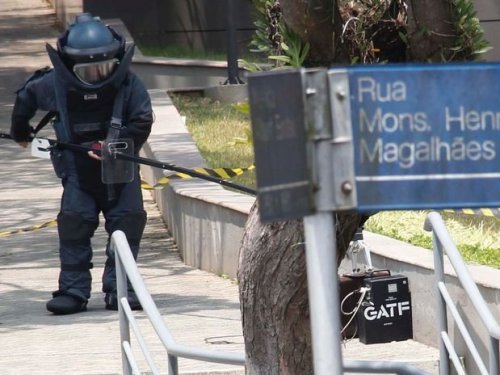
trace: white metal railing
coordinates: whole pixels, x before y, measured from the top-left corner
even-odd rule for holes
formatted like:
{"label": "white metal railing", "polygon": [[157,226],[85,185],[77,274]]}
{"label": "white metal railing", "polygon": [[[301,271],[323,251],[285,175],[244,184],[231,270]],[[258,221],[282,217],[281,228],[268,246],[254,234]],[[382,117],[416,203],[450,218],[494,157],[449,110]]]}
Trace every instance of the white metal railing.
{"label": "white metal railing", "polygon": [[[111,237],[111,249],[115,255],[117,282],[117,289],[119,304],[120,337],[122,356],[122,363],[123,373],[127,375],[141,375],[140,371],[130,343],[130,328],[131,328],[140,347],[144,357],[153,375],[160,374],[127,300],[127,293],[128,289],[127,278],[136,294],[147,317],[165,348],[168,359],[168,375],[178,375],[178,357],[193,359],[203,361],[245,366],[245,354],[228,352],[206,350],[177,344],[165,324],[150,294],[147,290],[143,280],[137,269],[136,263],[132,256],[131,250],[125,235],[122,231],[115,231]],[[429,375],[428,373],[409,364],[401,362],[385,361],[373,361],[343,360],[342,372],[346,371],[354,373],[394,373],[404,375]]]}
{"label": "white metal railing", "polygon": [[[459,331],[481,375],[500,375],[499,341],[500,337],[500,326],[489,309],[460,254],[450,236],[440,215],[433,211],[427,217],[424,229],[433,233],[433,239],[435,272],[438,301],[438,319],[440,362],[440,374],[445,375],[450,373],[449,357],[458,374],[466,374],[465,370],[448,334],[447,311],[452,316]],[[474,342],[446,286],[445,281],[443,254],[445,251],[466,294],[471,301],[477,313],[489,336],[489,344],[488,348],[489,358],[489,370],[478,352],[477,346]]]}
{"label": "white metal railing", "polygon": [[[111,249],[115,255],[117,279],[117,288],[119,304],[120,337],[122,356],[122,363],[123,373],[127,375],[141,375],[140,371],[130,343],[130,327],[133,332],[152,374],[160,374],[127,300],[127,278],[135,292],[147,317],[165,348],[168,359],[168,375],[178,375],[178,357],[187,358],[203,361],[245,366],[245,353],[237,353],[206,350],[177,344],[165,324],[150,294],[147,290],[143,280],[138,271],[125,235],[122,231],[115,231],[111,237]],[[344,360],[342,367],[342,372],[346,371],[354,373],[393,373],[405,375],[428,375],[428,373],[409,364],[401,362],[385,361],[368,361]]]}
{"label": "white metal railing", "polygon": [[245,366],[245,353],[216,351],[182,345],[177,343],[166,326],[150,294],[147,290],[143,280],[138,271],[125,235],[122,231],[115,231],[111,237],[111,248],[115,255],[117,279],[117,289],[119,304],[120,338],[122,354],[122,361],[123,373],[128,375],[133,374],[140,375],[138,365],[130,345],[130,329],[131,327],[151,372],[155,375],[160,373],[154,362],[150,351],[127,301],[127,278],[136,294],[144,312],[166,350],[168,361],[168,375],[178,375],[178,357],[187,358],[196,360]]}

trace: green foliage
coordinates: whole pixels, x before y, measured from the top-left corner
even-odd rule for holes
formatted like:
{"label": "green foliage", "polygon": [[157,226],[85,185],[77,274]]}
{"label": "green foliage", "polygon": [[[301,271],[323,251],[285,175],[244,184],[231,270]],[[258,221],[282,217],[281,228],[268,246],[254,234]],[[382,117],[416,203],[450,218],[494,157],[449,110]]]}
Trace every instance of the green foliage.
{"label": "green foliage", "polygon": [[481,248],[476,245],[463,244],[456,246],[465,260],[470,263],[475,263],[487,265],[500,269],[500,249],[490,251]]}
{"label": "green foliage", "polygon": [[[186,116],[186,125],[205,161],[213,168],[243,168],[248,167],[254,163],[253,148],[250,140],[250,124],[248,115],[237,110],[234,105],[211,100],[207,98],[196,98],[180,95],[171,95],[172,101],[181,115]],[[240,176],[235,177],[230,181],[246,186],[255,188],[255,171],[249,171]],[[234,134],[245,134],[247,138],[234,139]]]}
{"label": "green foliage", "polygon": [[[252,131],[250,125],[244,129],[244,137],[236,137],[232,139],[234,140],[228,143],[231,146],[243,145],[248,146],[248,145],[253,146],[253,136]],[[250,115],[250,106],[248,100],[243,101],[232,105],[234,108],[241,113],[248,116]]]}
{"label": "green foliage", "polygon": [[[281,8],[279,0],[254,0],[254,4],[260,16],[254,23],[256,30],[250,44],[251,52],[265,53],[272,65],[268,66],[243,59],[238,60],[241,66],[249,72],[256,72],[264,70],[272,70],[288,68],[292,67],[297,68],[302,67],[309,53],[310,47],[308,43],[303,42],[301,38],[287,27],[282,19]],[[244,137],[236,137],[230,144],[234,146],[240,144],[253,144],[253,136],[249,127]],[[250,110],[248,100],[235,107],[243,113],[249,114]]]}
{"label": "green foliage", "polygon": [[[302,67],[308,55],[311,46],[307,43],[303,43],[300,37],[289,30],[287,28],[284,33],[285,37],[286,43],[282,43],[282,47],[284,54],[282,61],[284,62],[286,66],[295,67]],[[269,56],[270,59],[274,58],[274,56]]]}
{"label": "green foliage", "polygon": [[[442,216],[448,231],[461,254],[467,262],[486,265],[500,269],[500,219],[443,212]],[[364,227],[369,231],[383,235],[409,243],[413,245],[432,250],[432,234],[422,229],[428,211],[395,211],[393,212],[381,212],[371,217]]]}
{"label": "green foliage", "polygon": [[[256,30],[250,43],[251,52],[264,53],[271,64],[270,69],[279,69],[291,67],[299,68],[303,66],[309,52],[310,46],[291,30],[284,23],[281,11],[281,6],[279,0],[252,0],[258,12],[258,18],[254,23]],[[259,64],[251,63],[243,59],[239,61],[245,69],[251,72],[266,70],[270,67]]]}
{"label": "green foliage", "polygon": [[248,101],[242,101],[244,102],[239,102],[233,105],[235,109],[244,114],[249,115],[250,113],[250,106]]}
{"label": "green foliage", "polygon": [[284,24],[282,18],[281,6],[279,0],[254,0],[254,3],[258,12],[258,17],[254,24],[256,28],[256,32],[250,43],[250,47],[255,47],[250,51],[259,52],[263,52],[270,56],[282,54],[282,48]]}
{"label": "green foliage", "polygon": [[454,45],[446,55],[445,58],[446,61],[457,61],[461,60],[465,61],[477,59],[491,48],[485,38],[475,11],[473,4],[470,0],[456,0],[452,2],[456,20],[455,27],[457,35]]}

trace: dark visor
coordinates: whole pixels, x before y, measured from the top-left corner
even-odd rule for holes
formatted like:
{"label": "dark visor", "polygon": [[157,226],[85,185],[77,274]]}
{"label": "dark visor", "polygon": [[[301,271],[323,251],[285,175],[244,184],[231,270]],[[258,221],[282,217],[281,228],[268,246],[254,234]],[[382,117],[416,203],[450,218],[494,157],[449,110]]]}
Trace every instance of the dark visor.
{"label": "dark visor", "polygon": [[102,81],[109,77],[113,72],[118,63],[118,59],[107,60],[98,62],[86,63],[79,63],[74,65],[73,70],[77,78],[81,81],[86,84],[94,84]]}

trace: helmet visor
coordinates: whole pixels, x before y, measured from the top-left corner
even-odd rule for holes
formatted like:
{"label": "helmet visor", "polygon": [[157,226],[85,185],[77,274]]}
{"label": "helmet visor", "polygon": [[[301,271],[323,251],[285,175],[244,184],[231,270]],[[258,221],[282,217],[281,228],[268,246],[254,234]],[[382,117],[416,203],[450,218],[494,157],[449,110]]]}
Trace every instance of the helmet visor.
{"label": "helmet visor", "polygon": [[98,62],[86,63],[79,63],[74,65],[73,71],[78,79],[84,83],[89,85],[97,83],[102,81],[109,77],[113,72],[115,68],[118,64],[118,59],[107,60]]}

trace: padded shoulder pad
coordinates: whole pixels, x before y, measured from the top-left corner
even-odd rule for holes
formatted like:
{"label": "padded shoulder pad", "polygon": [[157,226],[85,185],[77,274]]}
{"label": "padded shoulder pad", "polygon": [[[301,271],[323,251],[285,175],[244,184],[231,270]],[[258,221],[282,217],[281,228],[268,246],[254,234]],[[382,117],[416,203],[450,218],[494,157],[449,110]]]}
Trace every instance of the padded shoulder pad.
{"label": "padded shoulder pad", "polygon": [[28,78],[24,83],[24,84],[20,89],[16,91],[16,93],[25,88],[28,83],[37,79],[45,75],[46,74],[50,73],[53,69],[52,67],[47,66],[45,67],[37,70],[30,76]]}

